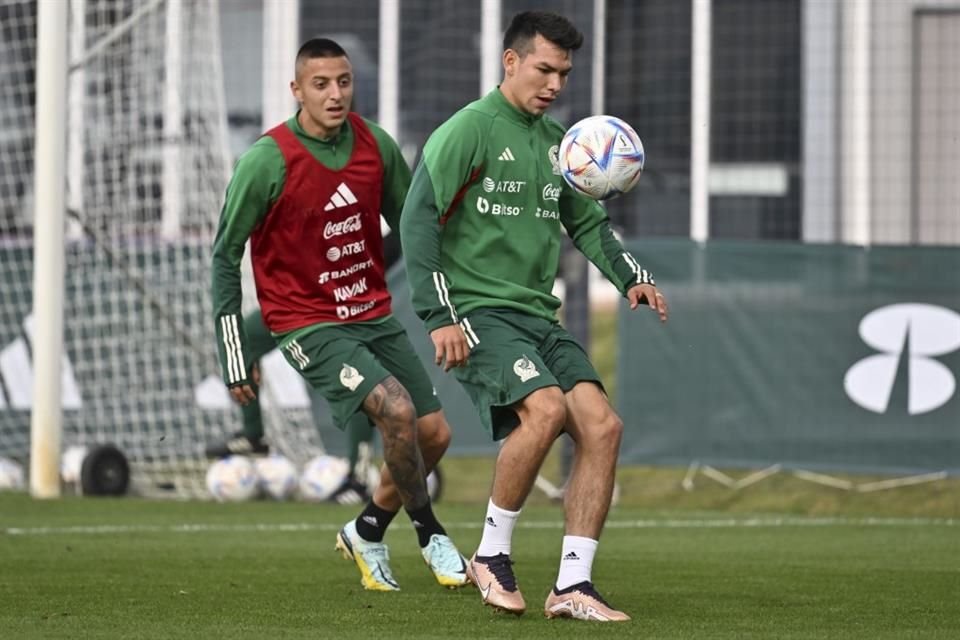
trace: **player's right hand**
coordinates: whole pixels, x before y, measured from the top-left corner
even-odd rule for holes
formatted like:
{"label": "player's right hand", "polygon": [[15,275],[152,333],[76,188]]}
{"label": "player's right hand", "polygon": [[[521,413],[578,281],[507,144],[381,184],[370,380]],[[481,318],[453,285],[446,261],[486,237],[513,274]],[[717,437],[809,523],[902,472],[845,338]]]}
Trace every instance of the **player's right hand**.
{"label": "player's right hand", "polygon": [[256,388],[258,388],[260,383],[260,372],[257,362],[251,368],[251,377],[254,384],[242,383],[229,387],[229,391],[232,398],[241,405],[245,406],[256,399]]}
{"label": "player's right hand", "polygon": [[464,332],[459,325],[453,324],[431,331],[430,336],[435,346],[435,364],[444,366],[444,371],[466,364],[469,354],[469,349]]}

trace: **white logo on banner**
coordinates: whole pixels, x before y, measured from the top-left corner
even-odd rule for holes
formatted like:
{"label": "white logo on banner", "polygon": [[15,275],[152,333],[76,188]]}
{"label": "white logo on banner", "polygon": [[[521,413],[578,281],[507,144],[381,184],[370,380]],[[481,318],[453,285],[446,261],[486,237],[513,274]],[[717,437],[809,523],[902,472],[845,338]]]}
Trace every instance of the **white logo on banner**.
{"label": "white logo on banner", "polygon": [[[28,410],[32,408],[34,397],[32,352],[31,347],[34,343],[34,333],[35,323],[32,313],[23,320],[23,325],[25,337],[18,337],[9,344],[0,348],[0,409]],[[75,377],[70,359],[65,350],[61,360],[61,405],[64,410],[77,410],[83,407],[78,383]]]}
{"label": "white logo on banner", "polygon": [[845,374],[844,387],[847,394],[859,406],[876,413],[884,413],[888,407],[901,357],[907,357],[907,379],[908,414],[915,415],[930,412],[945,404],[954,394],[956,387],[955,377],[948,367],[932,358],[950,353],[960,348],[960,314],[946,308],[925,304],[908,303],[885,306],[868,313],[860,322],[859,334],[863,342],[881,353],[866,357],[853,365]]}

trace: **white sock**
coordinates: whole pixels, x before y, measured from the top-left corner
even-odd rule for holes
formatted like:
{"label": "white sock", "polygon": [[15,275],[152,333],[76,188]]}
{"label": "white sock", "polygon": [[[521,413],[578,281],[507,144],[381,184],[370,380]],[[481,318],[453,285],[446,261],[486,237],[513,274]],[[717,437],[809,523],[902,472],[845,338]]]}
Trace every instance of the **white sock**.
{"label": "white sock", "polygon": [[586,581],[592,581],[591,574],[594,557],[599,541],[584,537],[573,536],[566,535],[563,539],[559,574],[555,585],[558,591],[578,583]]}
{"label": "white sock", "polygon": [[507,511],[496,506],[491,499],[488,504],[482,536],[476,555],[486,557],[501,554],[509,555],[511,551],[512,531],[521,511]]}

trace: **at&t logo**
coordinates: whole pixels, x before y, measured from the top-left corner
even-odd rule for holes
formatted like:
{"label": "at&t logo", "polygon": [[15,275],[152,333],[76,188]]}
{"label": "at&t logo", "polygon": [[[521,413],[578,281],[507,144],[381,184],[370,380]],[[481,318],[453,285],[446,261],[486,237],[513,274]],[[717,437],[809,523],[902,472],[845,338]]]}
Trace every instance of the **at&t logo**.
{"label": "at&t logo", "polygon": [[948,402],[956,390],[956,381],[952,372],[943,364],[932,358],[950,353],[960,348],[960,314],[946,308],[925,304],[909,303],[886,306],[868,313],[860,322],[859,335],[865,343],[879,352],[855,363],[846,373],[844,383],[846,394],[861,407],[877,413],[883,413],[887,410],[894,385],[900,359],[907,358],[908,414],[915,415],[933,411]]}

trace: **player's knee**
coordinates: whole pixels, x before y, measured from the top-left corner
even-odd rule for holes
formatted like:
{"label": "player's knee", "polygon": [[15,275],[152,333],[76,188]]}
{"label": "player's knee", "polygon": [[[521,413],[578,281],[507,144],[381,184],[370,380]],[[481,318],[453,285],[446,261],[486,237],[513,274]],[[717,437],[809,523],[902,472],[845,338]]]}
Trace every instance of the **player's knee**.
{"label": "player's knee", "polygon": [[391,399],[386,412],[390,417],[392,422],[411,427],[415,430],[417,419],[415,407],[408,397],[396,397]]}
{"label": "player's knee", "polygon": [[614,412],[610,410],[605,417],[589,428],[585,429],[585,435],[588,441],[587,444],[592,447],[610,449],[614,451],[618,451],[622,438],[624,426],[622,419]]}
{"label": "player's knee", "polygon": [[611,412],[608,418],[604,423],[603,429],[605,438],[609,441],[619,443],[621,441],[624,429],[624,424],[621,418],[616,414]]}
{"label": "player's knee", "polygon": [[383,437],[392,441],[408,441],[412,444],[418,444],[418,432],[416,420],[416,411],[410,399],[397,396],[389,399],[381,405],[375,413],[370,415]]}
{"label": "player's knee", "polygon": [[421,448],[426,453],[431,453],[435,457],[439,458],[448,448],[452,438],[451,429],[445,419],[439,416],[430,415],[419,418],[418,425],[418,436]]}
{"label": "player's knee", "polygon": [[566,421],[566,408],[563,402],[561,401],[556,403],[551,403],[543,407],[542,412],[542,421],[549,434],[554,438],[560,434]]}
{"label": "player's knee", "polygon": [[523,427],[529,427],[539,433],[545,441],[551,443],[561,432],[566,421],[567,415],[565,400],[562,392],[556,386],[539,390],[530,396],[524,401],[521,415]]}

